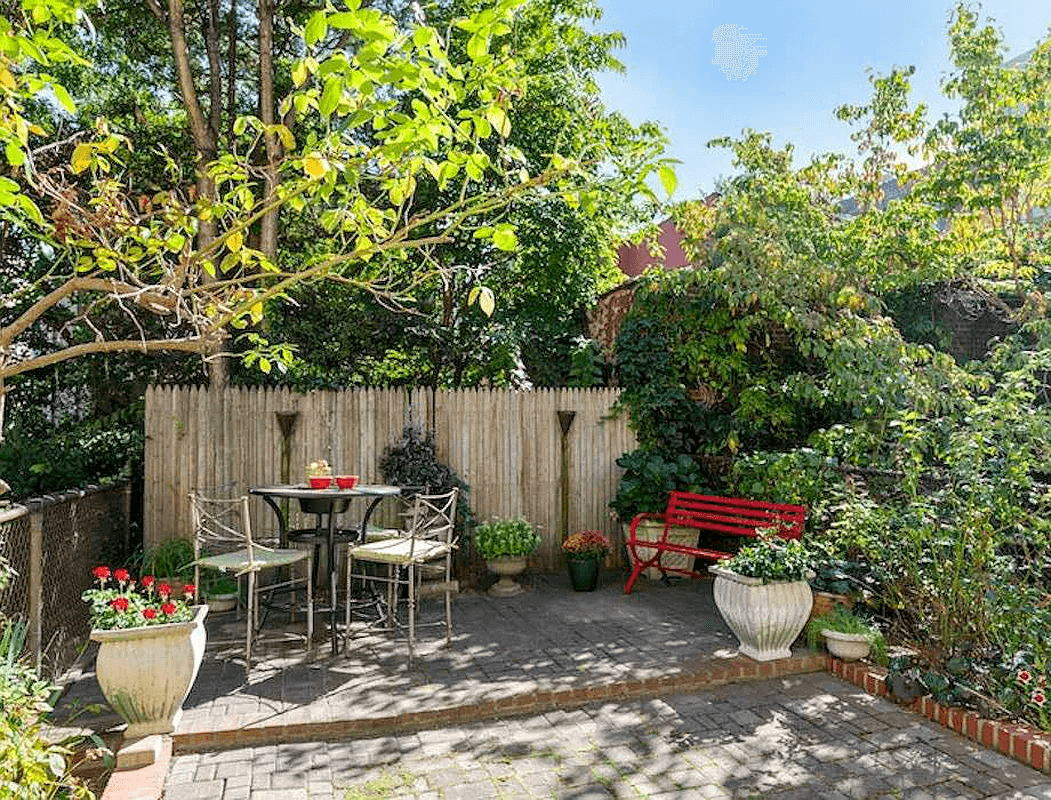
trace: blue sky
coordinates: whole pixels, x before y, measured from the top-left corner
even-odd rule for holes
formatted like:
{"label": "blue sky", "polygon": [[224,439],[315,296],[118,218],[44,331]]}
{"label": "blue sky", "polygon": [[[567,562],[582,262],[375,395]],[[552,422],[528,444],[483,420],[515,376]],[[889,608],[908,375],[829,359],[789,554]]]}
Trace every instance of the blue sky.
{"label": "blue sky", "polygon": [[[605,12],[598,28],[623,32],[629,41],[617,54],[628,72],[601,78],[604,103],[636,122],[651,120],[660,123],[671,140],[669,155],[679,159],[677,200],[700,197],[715,188],[716,179],[732,174],[728,152],[705,147],[716,136],[738,136],[745,127],[772,133],[776,145],[794,144],[797,166],[814,153],[834,151],[853,155],[856,151],[847,126],[834,118],[833,110],[844,103],[863,104],[871,97],[866,67],[883,73],[896,65],[914,65],[913,98],[927,103],[938,116],[954,107],[940,95],[939,84],[950,68],[946,30],[952,0],[843,0],[839,2],[787,0],[597,0]],[[986,0],[979,9],[983,17],[992,17],[1003,34],[1009,58],[1026,51],[1046,35],[1051,19],[1051,4],[1045,0]],[[713,61],[712,33],[721,24],[734,24],[762,37],[766,53],[748,80],[728,80]]]}

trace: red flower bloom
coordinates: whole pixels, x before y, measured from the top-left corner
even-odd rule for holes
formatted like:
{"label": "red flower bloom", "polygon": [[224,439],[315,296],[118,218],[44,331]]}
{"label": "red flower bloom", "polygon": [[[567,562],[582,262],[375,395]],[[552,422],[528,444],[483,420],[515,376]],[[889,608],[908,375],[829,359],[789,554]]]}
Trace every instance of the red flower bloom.
{"label": "red flower bloom", "polygon": [[1035,705],[1039,707],[1043,707],[1046,703],[1046,696],[1043,691],[1038,689],[1032,693],[1031,698],[1031,702]]}
{"label": "red flower bloom", "polygon": [[1027,685],[1031,682],[1032,678],[1031,673],[1027,670],[1023,669],[1018,672],[1016,676],[1016,682],[1023,686]]}
{"label": "red flower bloom", "polygon": [[130,579],[130,575],[126,569],[118,569],[114,571],[113,575],[116,580],[121,583],[126,583]]}
{"label": "red flower bloom", "polygon": [[175,613],[177,609],[175,604],[170,602],[166,602],[161,606],[161,610],[166,616],[170,616]]}
{"label": "red flower bloom", "polygon": [[116,611],[121,612],[127,611],[129,604],[127,597],[119,596],[111,600],[110,604]]}
{"label": "red flower bloom", "polygon": [[141,578],[140,583],[143,588],[148,590],[152,587],[155,582],[155,577],[148,575]]}
{"label": "red flower bloom", "polygon": [[187,584],[183,586],[183,594],[186,599],[191,599],[195,593],[196,587],[192,584]]}
{"label": "red flower bloom", "polygon": [[109,578],[111,574],[108,566],[99,566],[93,569],[93,574],[95,578],[101,580],[105,580]]}
{"label": "red flower bloom", "polygon": [[170,596],[172,592],[171,586],[165,583],[161,583],[157,589],[158,594],[163,598],[166,598]]}
{"label": "red flower bloom", "polygon": [[152,608],[144,608],[142,612],[143,617],[149,620],[155,619],[157,615],[157,611]]}

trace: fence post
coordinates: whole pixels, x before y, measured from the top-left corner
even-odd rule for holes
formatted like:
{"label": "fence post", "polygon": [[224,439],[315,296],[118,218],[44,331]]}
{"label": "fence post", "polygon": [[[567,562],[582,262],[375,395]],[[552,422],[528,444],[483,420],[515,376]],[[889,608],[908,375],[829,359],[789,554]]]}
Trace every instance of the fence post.
{"label": "fence post", "polygon": [[43,594],[42,587],[43,565],[43,508],[38,504],[29,508],[30,546],[27,605],[28,609],[28,642],[36,667],[38,674],[42,664],[42,604]]}

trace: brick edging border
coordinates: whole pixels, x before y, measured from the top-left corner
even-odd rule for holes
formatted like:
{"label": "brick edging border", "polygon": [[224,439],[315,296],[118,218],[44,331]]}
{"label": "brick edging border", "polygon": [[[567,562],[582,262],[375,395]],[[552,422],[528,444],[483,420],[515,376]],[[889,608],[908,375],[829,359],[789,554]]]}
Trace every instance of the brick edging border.
{"label": "brick edging border", "polygon": [[658,697],[741,681],[758,680],[803,673],[823,672],[828,669],[827,655],[806,652],[775,661],[759,662],[743,656],[711,661],[697,667],[672,674],[563,688],[539,688],[532,691],[460,705],[366,718],[254,726],[234,729],[201,731],[176,731],[172,736],[175,754],[224,750],[268,744],[319,741],[338,741],[430,729],[447,724],[461,724],[544,713],[570,708],[582,707],[598,701],[613,701]]}
{"label": "brick edging border", "polygon": [[[989,749],[997,751],[1041,772],[1051,774],[1051,734],[1027,725],[983,718],[976,712],[953,706],[943,705],[929,695],[915,699],[904,706]],[[846,662],[829,656],[828,668],[832,674],[856,685],[875,696],[891,699],[887,685],[888,670],[877,666],[856,662]]]}

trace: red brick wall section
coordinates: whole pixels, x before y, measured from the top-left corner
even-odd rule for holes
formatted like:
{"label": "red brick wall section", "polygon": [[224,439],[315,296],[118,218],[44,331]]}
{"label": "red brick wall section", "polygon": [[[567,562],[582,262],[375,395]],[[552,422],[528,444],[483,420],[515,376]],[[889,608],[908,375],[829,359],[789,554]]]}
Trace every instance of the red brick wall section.
{"label": "red brick wall section", "polygon": [[[939,703],[928,695],[912,702],[911,709],[988,748],[998,751],[1040,771],[1051,774],[1051,734],[1029,726],[1005,721],[984,719],[975,712]],[[874,696],[887,697],[887,671],[879,667],[856,663],[847,663],[831,657],[828,664],[832,673],[863,688]]]}

